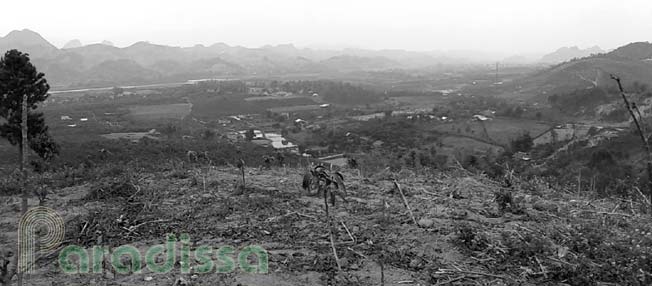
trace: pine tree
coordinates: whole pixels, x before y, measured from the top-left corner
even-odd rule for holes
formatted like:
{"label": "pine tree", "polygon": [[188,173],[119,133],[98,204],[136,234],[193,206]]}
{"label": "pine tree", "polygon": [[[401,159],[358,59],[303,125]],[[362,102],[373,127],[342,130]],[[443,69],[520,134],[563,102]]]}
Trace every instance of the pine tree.
{"label": "pine tree", "polygon": [[[0,137],[4,137],[13,145],[19,145],[20,163],[20,168],[22,175],[22,192],[21,213],[26,214],[28,205],[27,200],[29,195],[27,177],[27,148],[29,147],[37,153],[41,158],[48,159],[58,153],[58,146],[47,133],[48,129],[44,122],[43,113],[36,112],[37,104],[47,99],[49,87],[43,73],[39,73],[31,63],[28,55],[16,50],[10,50],[0,60],[0,116],[5,122],[0,125]],[[17,284],[22,286],[23,276],[17,267],[17,253],[14,257],[13,269],[9,270],[5,264],[0,279],[1,284],[10,284],[14,274],[17,274]]]}
{"label": "pine tree", "polygon": [[23,97],[27,99],[28,146],[43,159],[49,159],[58,153],[58,146],[49,135],[42,112],[36,112],[37,104],[45,101],[48,97],[49,86],[43,74],[39,72],[30,61],[29,55],[16,50],[9,50],[0,60],[0,115],[5,121],[0,127],[0,137],[6,138],[12,145],[22,146],[22,109]]}

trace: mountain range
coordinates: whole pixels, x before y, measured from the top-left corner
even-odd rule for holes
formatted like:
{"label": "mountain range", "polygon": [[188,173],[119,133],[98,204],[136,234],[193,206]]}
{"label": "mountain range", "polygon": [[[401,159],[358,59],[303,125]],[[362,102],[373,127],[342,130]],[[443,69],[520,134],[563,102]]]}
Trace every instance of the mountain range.
{"label": "mountain range", "polygon": [[197,45],[190,47],[177,47],[153,44],[148,42],[138,42],[123,48],[114,47],[109,41],[98,44],[83,45],[79,40],[72,40],[61,49],[57,48],[36,32],[27,29],[11,32],[4,37],[0,37],[0,53],[13,48],[28,53],[39,70],[45,73],[53,88],[104,86],[174,81],[201,78],[252,75],[324,74],[435,66],[445,64],[462,64],[470,61],[435,53],[414,52],[399,50],[371,50],[355,49],[333,50],[320,50],[296,47],[290,44],[249,48],[218,43],[209,46]]}
{"label": "mountain range", "polygon": [[[59,49],[34,31],[25,29],[12,31],[4,37],[0,37],[0,54],[10,49],[17,49],[29,53],[32,60],[40,71],[44,72],[54,89],[101,86],[140,84],[161,82],[184,81],[189,79],[223,77],[295,75],[329,75],[363,71],[428,68],[450,65],[466,65],[479,63],[480,53],[466,52],[419,52],[400,50],[373,50],[357,49],[329,50],[298,48],[291,44],[269,45],[258,48],[250,48],[219,43],[208,46],[177,47],[154,44],[142,41],[123,48],[116,47],[106,41],[99,44],[84,45],[78,40],[71,41]],[[606,53],[598,47],[580,49],[576,47],[562,48],[541,58],[541,62],[547,62],[554,65],[524,79],[518,84],[527,87],[569,90],[607,82],[609,72],[617,72],[633,80],[642,81],[649,79],[652,74],[652,43],[641,42],[627,45]],[[511,57],[512,62],[528,62],[526,57]]]}

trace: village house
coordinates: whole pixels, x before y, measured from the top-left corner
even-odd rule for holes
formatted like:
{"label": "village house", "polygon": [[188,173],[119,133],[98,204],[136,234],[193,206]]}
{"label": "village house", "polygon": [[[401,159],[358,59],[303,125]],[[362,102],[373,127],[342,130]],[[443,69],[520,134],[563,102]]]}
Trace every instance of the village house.
{"label": "village house", "polygon": [[263,87],[249,87],[248,90],[248,94],[253,95],[263,95],[267,93],[266,89]]}

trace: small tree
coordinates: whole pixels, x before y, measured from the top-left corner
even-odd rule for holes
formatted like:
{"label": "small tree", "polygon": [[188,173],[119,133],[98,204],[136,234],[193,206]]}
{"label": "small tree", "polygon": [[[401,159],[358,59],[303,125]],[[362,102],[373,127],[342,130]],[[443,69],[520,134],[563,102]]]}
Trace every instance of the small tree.
{"label": "small tree", "polygon": [[245,139],[248,141],[252,141],[254,139],[255,135],[254,129],[248,129],[245,133]]}
{"label": "small tree", "polygon": [[339,271],[342,270],[335,245],[333,232],[332,220],[329,211],[328,202],[329,196],[331,205],[335,206],[336,195],[340,196],[345,203],[346,201],[345,197],[346,189],[344,182],[344,178],[342,174],[338,172],[335,172],[331,174],[322,166],[318,166],[304,174],[302,186],[309,194],[312,187],[313,188],[317,188],[318,192],[323,194],[324,202],[325,214],[328,224],[328,230],[331,246],[336,264]]}
{"label": "small tree", "polygon": [[119,95],[123,93],[124,91],[124,89],[120,87],[116,86],[115,85],[112,89],[113,94],[115,95]]}
{"label": "small tree", "polygon": [[[0,137],[6,138],[11,144],[19,146],[20,168],[22,175],[22,192],[21,213],[26,214],[28,205],[27,201],[29,194],[27,186],[27,148],[29,147],[37,153],[42,159],[49,159],[58,153],[58,146],[47,133],[48,129],[44,122],[43,114],[35,111],[37,104],[47,99],[49,87],[43,73],[39,73],[31,63],[28,55],[17,50],[9,50],[0,60],[0,117],[7,121],[0,125]],[[14,254],[14,260],[13,269],[9,270],[7,264],[3,265],[0,283],[9,284],[13,276],[17,273],[18,285],[22,285],[22,274],[17,268],[17,254]]]}
{"label": "small tree", "polygon": [[530,150],[533,146],[534,145],[533,140],[529,133],[526,132],[521,135],[517,138],[511,141],[511,148],[513,152],[529,152]]}

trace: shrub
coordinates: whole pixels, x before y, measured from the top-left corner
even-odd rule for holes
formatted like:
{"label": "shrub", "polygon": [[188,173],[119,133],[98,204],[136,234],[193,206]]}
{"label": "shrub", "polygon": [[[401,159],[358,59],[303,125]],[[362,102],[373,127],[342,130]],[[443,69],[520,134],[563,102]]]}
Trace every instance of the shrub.
{"label": "shrub", "polygon": [[529,152],[533,146],[534,145],[533,140],[529,133],[526,132],[511,141],[510,144],[511,148],[513,152]]}
{"label": "shrub", "polygon": [[463,223],[456,226],[456,235],[454,243],[464,249],[472,251],[481,251],[487,248],[489,244],[489,240],[486,236],[468,223]]}

